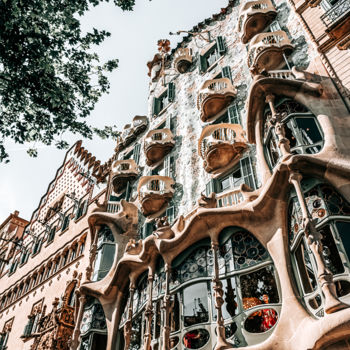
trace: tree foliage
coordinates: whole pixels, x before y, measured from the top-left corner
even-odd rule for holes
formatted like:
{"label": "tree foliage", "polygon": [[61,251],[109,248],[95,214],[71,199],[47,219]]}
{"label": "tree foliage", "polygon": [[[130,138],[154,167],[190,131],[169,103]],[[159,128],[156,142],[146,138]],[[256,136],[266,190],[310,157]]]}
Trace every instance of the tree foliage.
{"label": "tree foliage", "polygon": [[[10,138],[17,143],[36,142],[48,145],[53,143],[59,148],[67,148],[67,142],[62,139],[62,134],[68,131],[89,138],[95,133],[105,137],[116,133],[110,126],[100,130],[89,125],[86,120],[102,94],[107,92],[110,86],[106,74],[114,70],[119,63],[116,59],[101,63],[97,54],[92,51],[92,46],[101,44],[111,33],[93,28],[89,33],[82,33],[80,18],[93,6],[98,5],[105,0],[0,0],[0,162],[10,160],[5,148],[5,141]],[[115,5],[124,10],[132,10],[135,0],[114,0]],[[36,150],[30,149],[29,155],[36,156]]]}

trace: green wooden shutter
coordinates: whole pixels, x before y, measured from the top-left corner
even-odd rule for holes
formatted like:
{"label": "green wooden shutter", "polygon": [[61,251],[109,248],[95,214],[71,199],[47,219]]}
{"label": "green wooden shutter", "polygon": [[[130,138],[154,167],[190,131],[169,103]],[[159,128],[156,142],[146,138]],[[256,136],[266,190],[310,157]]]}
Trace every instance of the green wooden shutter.
{"label": "green wooden shutter", "polygon": [[250,187],[254,190],[256,189],[256,183],[254,174],[253,169],[251,158],[249,156],[240,160],[240,165],[242,174],[244,181],[244,183]]}
{"label": "green wooden shutter", "polygon": [[88,207],[88,199],[86,199],[84,203],[83,210],[82,216],[83,215],[85,215],[87,211]]}
{"label": "green wooden shutter", "polygon": [[161,102],[160,98],[154,97],[153,100],[152,111],[152,115],[153,117],[158,115],[160,111]]}
{"label": "green wooden shutter", "polygon": [[273,32],[281,30],[281,27],[278,21],[277,20],[273,22],[270,25],[270,31]]}
{"label": "green wooden shutter", "polygon": [[225,53],[226,49],[223,37],[221,36],[217,36],[216,40],[217,44],[217,50],[220,55],[223,55]]}
{"label": "green wooden shutter", "polygon": [[169,224],[172,224],[174,220],[175,216],[175,210],[174,206],[172,206],[166,209],[166,214]]}
{"label": "green wooden shutter", "polygon": [[226,66],[222,68],[222,77],[230,79],[230,80],[232,84],[232,79],[231,68],[228,66]]}
{"label": "green wooden shutter", "polygon": [[171,130],[172,130],[172,115],[170,114],[168,114],[166,119],[165,128],[167,128]]}
{"label": "green wooden shutter", "polygon": [[133,158],[137,164],[139,164],[140,152],[141,146],[139,143],[135,145],[133,154]]}
{"label": "green wooden shutter", "polygon": [[28,322],[25,327],[24,329],[23,336],[25,337],[29,337],[31,335],[34,321],[34,318],[32,317],[31,316],[28,320]]}
{"label": "green wooden shutter", "polygon": [[175,98],[175,84],[173,82],[169,82],[168,85],[168,93],[167,91],[168,96],[168,100],[169,102],[173,102]]}
{"label": "green wooden shutter", "polygon": [[241,121],[239,111],[236,104],[234,104],[228,108],[228,112],[229,122],[233,124],[241,124]]}
{"label": "green wooden shutter", "polygon": [[128,201],[129,201],[131,192],[131,186],[129,180],[127,183],[126,191],[125,200]]}
{"label": "green wooden shutter", "polygon": [[146,223],[143,225],[142,232],[142,239],[144,239],[149,236],[153,233],[153,223]]}
{"label": "green wooden shutter", "polygon": [[207,65],[207,61],[205,56],[201,56],[200,54],[199,59],[199,71],[202,73],[206,72],[207,68],[208,68]]}
{"label": "green wooden shutter", "polygon": [[165,176],[172,177],[173,173],[172,169],[173,163],[173,158],[169,155],[165,157],[164,162],[164,172]]}
{"label": "green wooden shutter", "polygon": [[217,180],[215,179],[211,179],[206,185],[206,195],[207,197],[211,195],[210,194],[214,192],[215,194],[217,191]]}

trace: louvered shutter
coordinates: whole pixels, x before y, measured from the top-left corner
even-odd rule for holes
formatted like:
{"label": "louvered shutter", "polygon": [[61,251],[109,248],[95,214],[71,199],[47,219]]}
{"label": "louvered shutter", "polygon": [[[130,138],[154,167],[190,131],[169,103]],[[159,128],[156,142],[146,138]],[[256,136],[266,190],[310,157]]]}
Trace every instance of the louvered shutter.
{"label": "louvered shutter", "polygon": [[125,200],[128,201],[129,201],[131,193],[131,186],[129,180],[127,184],[126,191]]}
{"label": "louvered shutter", "polygon": [[171,156],[169,155],[165,157],[164,162],[164,172],[165,176],[172,177],[173,174],[172,170],[173,160]]}
{"label": "louvered shutter", "polygon": [[241,170],[244,181],[244,183],[250,187],[254,190],[256,189],[256,185],[251,158],[249,156],[240,160],[240,162]]}
{"label": "louvered shutter", "polygon": [[211,195],[210,194],[214,192],[215,194],[217,191],[217,180],[215,179],[211,179],[206,185],[206,195],[207,197]]}
{"label": "louvered shutter", "polygon": [[199,59],[199,71],[202,73],[206,72],[207,68],[207,61],[205,56],[201,56],[200,54]]}
{"label": "louvered shutter", "polygon": [[168,85],[168,93],[167,91],[168,96],[168,100],[169,102],[173,102],[175,98],[175,84],[171,82],[169,82]]}
{"label": "louvered shutter", "polygon": [[168,114],[166,119],[165,128],[167,128],[171,130],[172,132],[172,114]]}
{"label": "louvered shutter", "polygon": [[217,36],[216,40],[217,44],[217,50],[220,55],[223,55],[225,53],[226,49],[223,37],[221,36]]}
{"label": "louvered shutter", "polygon": [[161,101],[159,98],[155,97],[153,99],[152,112],[152,116],[154,117],[158,115],[160,111]]}
{"label": "louvered shutter", "polygon": [[271,23],[270,26],[270,30],[271,32],[275,32],[281,30],[281,27],[278,21],[275,21]]}
{"label": "louvered shutter", "polygon": [[83,211],[82,215],[85,215],[87,211],[88,207],[88,199],[86,199],[84,203]]}
{"label": "louvered shutter", "polygon": [[153,230],[153,224],[151,223],[146,223],[143,225],[142,232],[142,239],[144,239],[152,234]]}
{"label": "louvered shutter", "polygon": [[230,80],[232,84],[232,79],[231,68],[228,66],[226,66],[222,68],[222,76],[225,78],[231,79]]}
{"label": "louvered shutter", "polygon": [[133,157],[133,158],[138,165],[139,163],[140,153],[141,145],[140,144],[136,144],[134,148]]}
{"label": "louvered shutter", "polygon": [[229,122],[233,124],[241,124],[241,121],[239,112],[236,103],[228,108],[228,112]]}
{"label": "louvered shutter", "polygon": [[172,206],[166,209],[166,214],[169,224],[172,224],[174,220],[175,216],[175,208]]}

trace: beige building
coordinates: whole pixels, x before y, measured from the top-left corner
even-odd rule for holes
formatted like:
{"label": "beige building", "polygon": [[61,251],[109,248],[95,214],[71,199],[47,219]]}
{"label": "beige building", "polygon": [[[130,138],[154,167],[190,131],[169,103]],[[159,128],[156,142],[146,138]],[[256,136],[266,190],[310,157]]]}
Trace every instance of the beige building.
{"label": "beige building", "polygon": [[6,251],[0,283],[0,349],[139,350],[229,349],[268,350],[350,349],[350,136],[348,47],[350,10],[349,1],[314,1],[259,0],[255,1],[229,1],[227,7],[190,29],[172,51],[168,40],[159,40],[159,53],[147,64],[150,78],[148,110],[146,116],[137,116],[125,127],[109,160],[102,165],[78,143],[71,148],[24,232],[18,234],[19,239],[3,245]]}

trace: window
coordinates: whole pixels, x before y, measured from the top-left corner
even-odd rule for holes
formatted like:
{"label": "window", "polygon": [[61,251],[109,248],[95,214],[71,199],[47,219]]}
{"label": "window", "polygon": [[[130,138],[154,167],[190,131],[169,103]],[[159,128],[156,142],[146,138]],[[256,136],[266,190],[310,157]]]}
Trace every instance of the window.
{"label": "window", "polygon": [[88,205],[88,199],[82,201],[79,205],[76,211],[75,220],[77,220],[81,217],[86,214]]}
{"label": "window", "polygon": [[13,322],[14,318],[12,318],[12,319],[6,322],[4,326],[3,330],[0,334],[0,349],[3,350],[7,349],[7,344],[10,332],[11,332]]}
{"label": "window", "polygon": [[244,183],[253,189],[256,189],[256,184],[254,172],[251,159],[249,156],[240,160],[239,164],[238,164],[230,174],[220,178],[216,179],[212,179],[207,183],[206,188],[206,196],[210,196],[211,192],[219,193],[234,189],[237,189],[240,185]]}
{"label": "window", "polygon": [[43,240],[42,238],[37,238],[35,241],[32,251],[32,255],[34,256],[36,254],[40,252]]}
{"label": "window", "polygon": [[22,265],[26,263],[28,259],[30,254],[29,250],[26,249],[28,248],[25,248],[26,250],[22,252],[20,263],[20,265]]}
{"label": "window", "polygon": [[63,231],[67,228],[68,228],[70,220],[70,214],[69,214],[65,216],[63,220],[61,231]]}
{"label": "window", "polygon": [[[284,99],[275,102],[275,106],[276,112],[283,116],[281,122],[285,131],[285,137],[289,140],[290,148],[290,152],[293,154],[316,154],[322,149],[324,141],[322,132],[316,117],[304,106],[297,102],[289,99]],[[272,115],[269,107],[266,107],[265,113],[264,136],[264,143],[266,158],[272,169],[277,164],[281,156],[282,156],[278,146],[279,141],[275,131],[275,126],[268,122],[271,119]]]}
{"label": "window", "polygon": [[[315,179],[308,179],[304,178],[301,183],[308,208],[311,215],[315,223],[317,231],[321,234],[322,254],[326,268],[333,274],[338,298],[349,295],[350,291],[349,267],[349,242],[350,214],[350,204],[333,188],[329,184],[322,183]],[[317,266],[316,259],[309,246],[305,236],[301,209],[294,190],[291,195],[291,200],[289,206],[288,217],[290,250],[294,261],[294,271],[298,285],[300,295],[303,299],[306,306],[310,313],[318,317],[323,317],[324,311],[324,300],[322,288],[317,278]]]}
{"label": "window", "polygon": [[175,216],[175,207],[173,206],[170,207],[166,209],[166,214],[168,221],[170,225],[174,222]]}
{"label": "window", "polygon": [[133,152],[133,159],[135,160],[136,164],[139,164],[139,160],[140,156],[141,145],[138,143],[136,144],[135,144]]}
{"label": "window", "polygon": [[210,48],[202,55],[200,55],[199,60],[199,68],[201,73],[205,72],[225,53],[226,49],[223,37],[219,35],[216,39],[215,43],[211,44]]}
{"label": "window", "polygon": [[80,246],[79,252],[79,256],[83,254],[85,246],[85,244],[83,241]]}
{"label": "window", "polygon": [[175,97],[175,87],[174,83],[170,82],[168,85],[167,89],[158,97],[154,97],[153,102],[152,115],[155,117],[159,115],[168,105],[174,101]]}
{"label": "window", "polygon": [[16,260],[12,262],[12,263],[9,270],[9,274],[11,274],[15,272],[17,268],[19,260],[17,258]]}
{"label": "window", "polygon": [[49,243],[53,241],[55,236],[57,226],[55,226],[51,228],[48,235],[47,243]]}
{"label": "window", "polygon": [[70,257],[70,261],[73,261],[75,259],[77,250],[77,246],[74,246],[72,250],[71,251]]}

